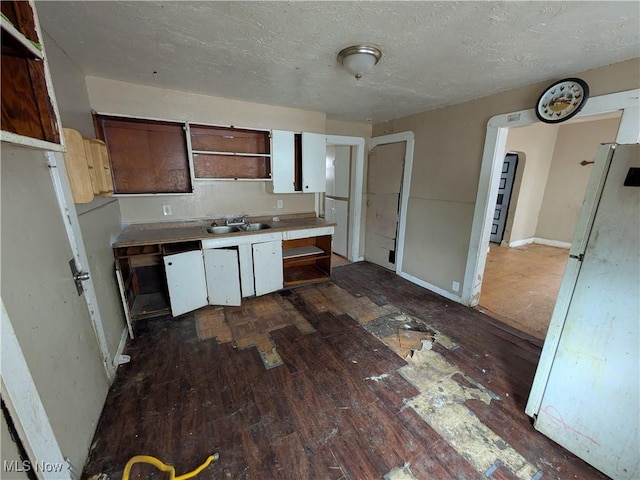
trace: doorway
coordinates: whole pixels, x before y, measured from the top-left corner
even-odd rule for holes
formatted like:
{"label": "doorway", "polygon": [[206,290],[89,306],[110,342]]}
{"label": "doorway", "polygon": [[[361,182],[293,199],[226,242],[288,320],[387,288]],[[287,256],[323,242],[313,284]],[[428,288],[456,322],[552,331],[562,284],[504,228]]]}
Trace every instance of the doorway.
{"label": "doorway", "polygon": [[[345,237],[346,247],[346,260],[353,262],[360,261],[364,259],[361,253],[362,207],[362,200],[364,169],[364,154],[365,142],[364,138],[338,135],[326,135],[327,155],[332,148],[346,148],[341,152],[349,157],[347,189],[344,185],[342,177],[338,182],[337,189],[330,190],[334,195],[321,194],[316,196],[316,211],[326,218],[327,212],[326,200],[327,196],[334,198],[347,198],[345,197],[336,197],[335,195],[345,191],[349,191],[347,203],[338,206],[336,210],[346,206],[346,228],[342,228],[340,234]],[[341,161],[338,172],[342,175],[346,165],[346,161]],[[344,223],[344,213],[341,211],[341,218]],[[338,175],[334,170],[333,175]]]}
{"label": "doorway", "polygon": [[[373,195],[392,196],[396,199],[396,206],[389,199],[377,198],[373,210],[378,211],[378,215],[386,215],[384,222],[367,208],[364,225],[364,229],[367,234],[365,240],[365,259],[389,269],[401,276],[405,275],[402,269],[402,264],[409,198],[409,189],[411,182],[411,172],[413,165],[413,153],[415,140],[413,132],[406,131],[372,138],[369,147],[369,167],[367,177],[367,188],[365,192],[366,201],[370,206],[372,199],[369,195],[369,179],[371,175],[371,157],[374,157],[373,164],[380,163],[379,169],[388,171],[393,180],[377,178],[381,175],[375,171],[379,168],[374,165]],[[392,162],[396,168],[389,168],[389,165],[374,159],[378,155],[384,157],[385,152],[397,157]],[[397,191],[398,177],[400,182],[399,193],[391,193],[392,189]],[[404,155],[401,160],[397,155],[400,150]],[[381,210],[378,209],[377,200],[381,200]],[[393,144],[388,152],[386,148],[378,149]],[[383,239],[384,233],[388,233],[389,237]],[[387,184],[396,186],[387,188]],[[372,234],[368,235],[369,230]]]}
{"label": "doorway", "polygon": [[367,183],[367,202],[365,256],[366,260],[393,271],[396,269],[396,257],[398,230],[400,215],[400,202],[403,184],[404,162],[406,147],[405,142],[397,142],[377,146],[370,151],[369,156]]}
{"label": "doorway", "polygon": [[332,252],[344,258],[348,257],[348,249],[349,227],[348,222],[350,198],[351,147],[342,145],[327,145],[326,164],[326,189],[324,197],[324,208],[325,220],[336,223],[332,245]]}
{"label": "doorway", "polygon": [[[478,305],[492,316],[518,329],[541,339],[545,338],[556,302],[559,288],[590,175],[598,143],[619,141],[632,133],[621,115],[626,100],[616,93],[610,102],[619,107],[603,112],[593,112],[588,116],[580,117],[558,126],[542,124],[534,121],[520,128],[502,127],[496,131],[494,141],[499,142],[502,148],[521,153],[520,164],[508,213],[509,217],[501,246],[480,247],[477,253],[478,260],[482,257],[482,270],[475,271],[477,280],[475,301],[464,295],[471,306]],[[532,140],[528,146],[514,146],[511,140],[528,129],[559,129],[546,134],[549,141]],[[551,145],[552,153],[547,161],[532,154],[544,144]],[[502,168],[492,173],[497,195]],[[487,228],[485,245],[489,245],[494,212]],[[595,125],[607,123],[607,133],[597,133],[603,129],[594,131]],[[503,158],[496,149],[493,161],[496,168],[498,158]],[[532,323],[527,323],[527,317],[539,317]],[[514,307],[509,311],[508,302]],[[628,116],[626,121],[634,121]]]}

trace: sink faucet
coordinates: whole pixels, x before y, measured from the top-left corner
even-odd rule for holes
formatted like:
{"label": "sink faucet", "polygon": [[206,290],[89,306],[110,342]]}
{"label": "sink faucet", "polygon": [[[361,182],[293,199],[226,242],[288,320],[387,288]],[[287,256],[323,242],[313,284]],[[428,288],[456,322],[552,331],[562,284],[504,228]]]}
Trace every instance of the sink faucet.
{"label": "sink faucet", "polygon": [[232,226],[243,225],[247,223],[247,217],[246,215],[242,217],[234,219],[230,222],[227,218],[225,222],[227,226]]}

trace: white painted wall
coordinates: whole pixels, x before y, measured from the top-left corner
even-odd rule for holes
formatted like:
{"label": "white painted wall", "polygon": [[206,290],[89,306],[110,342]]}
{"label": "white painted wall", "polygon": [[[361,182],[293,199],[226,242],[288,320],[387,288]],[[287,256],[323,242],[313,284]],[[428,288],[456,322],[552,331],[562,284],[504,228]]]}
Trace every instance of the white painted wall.
{"label": "white painted wall", "polygon": [[[325,114],[321,113],[259,104],[138,85],[89,76],[86,81],[91,107],[98,112],[141,117],[262,129],[275,129],[324,133],[325,127]],[[264,182],[247,181],[201,180],[194,183],[194,195],[186,195],[134,197],[123,197],[119,199],[123,222],[127,223],[172,221],[187,218],[208,218],[227,215],[260,214],[269,215],[310,212],[315,210],[315,194],[271,194],[266,191]],[[163,216],[162,205],[171,205],[172,216]],[[283,199],[283,209],[276,209],[277,199]]]}

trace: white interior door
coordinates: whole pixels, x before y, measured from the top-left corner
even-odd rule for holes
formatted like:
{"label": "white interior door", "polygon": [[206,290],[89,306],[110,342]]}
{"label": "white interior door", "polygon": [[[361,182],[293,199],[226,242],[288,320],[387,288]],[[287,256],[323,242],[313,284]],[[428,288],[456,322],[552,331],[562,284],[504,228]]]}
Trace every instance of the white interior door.
{"label": "white interior door", "polygon": [[367,204],[365,250],[365,256],[366,260],[395,271],[396,238],[397,238],[406,142],[399,142],[380,145],[371,150],[369,157],[369,165],[367,183]]}
{"label": "white interior door", "polygon": [[[640,378],[638,372],[640,362],[639,329],[640,307],[637,294],[640,288],[640,193],[640,145],[622,145],[616,149],[609,169],[582,260],[575,253],[569,261],[581,263],[557,349],[553,354],[553,361],[544,390],[535,425],[537,429],[600,470],[615,479],[634,479],[640,476],[639,451]],[[635,186],[623,184],[634,167],[636,174]]]}
{"label": "white interior door", "polygon": [[202,250],[195,250],[176,254],[168,255],[163,257],[170,300],[172,315],[178,316],[202,307],[208,304],[207,297],[207,289]]}

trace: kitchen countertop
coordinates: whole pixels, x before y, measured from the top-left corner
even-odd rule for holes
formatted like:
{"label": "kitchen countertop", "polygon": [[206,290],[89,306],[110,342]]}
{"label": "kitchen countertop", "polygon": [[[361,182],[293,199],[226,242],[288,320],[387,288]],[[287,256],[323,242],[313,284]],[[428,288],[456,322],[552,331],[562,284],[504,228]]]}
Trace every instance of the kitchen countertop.
{"label": "kitchen countertop", "polygon": [[206,239],[235,237],[285,231],[335,226],[337,224],[314,216],[306,215],[281,215],[279,221],[273,221],[273,217],[248,217],[249,222],[258,222],[271,224],[270,229],[247,232],[243,231],[224,234],[211,234],[205,229],[210,226],[213,220],[206,220],[145,224],[132,224],[125,227],[112,246],[117,247],[137,246],[151,244],[162,244]]}

